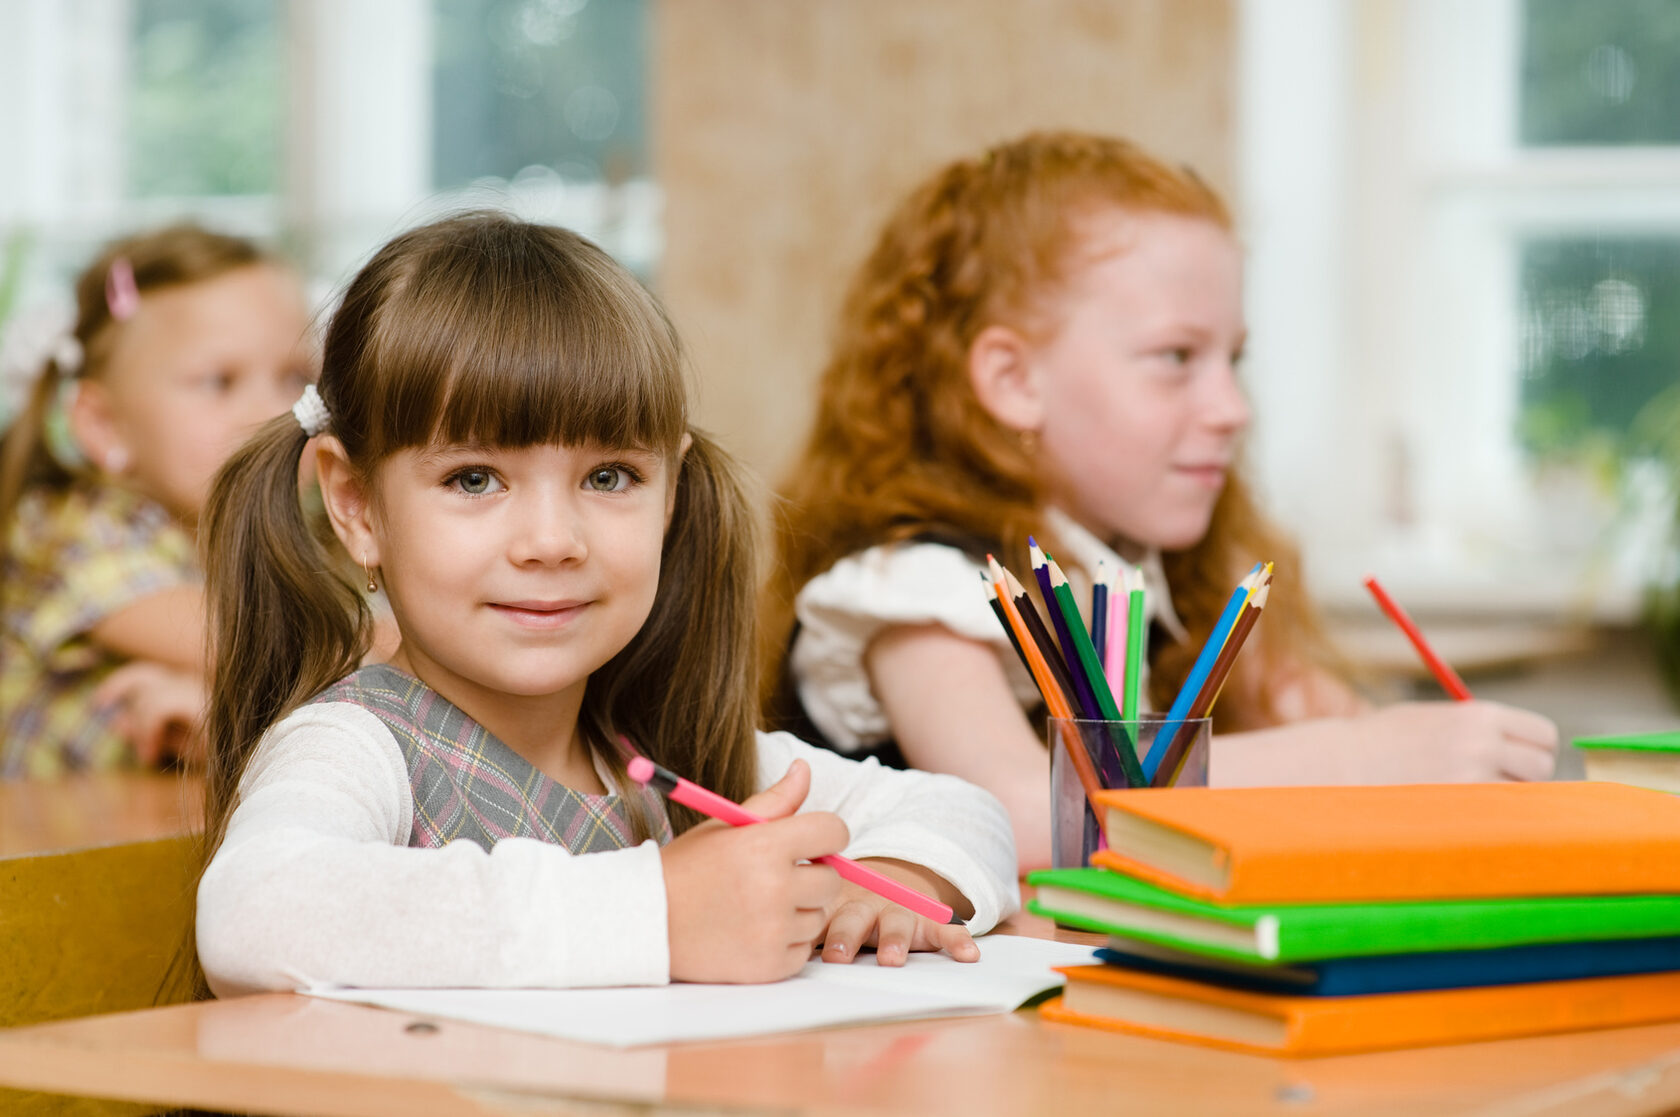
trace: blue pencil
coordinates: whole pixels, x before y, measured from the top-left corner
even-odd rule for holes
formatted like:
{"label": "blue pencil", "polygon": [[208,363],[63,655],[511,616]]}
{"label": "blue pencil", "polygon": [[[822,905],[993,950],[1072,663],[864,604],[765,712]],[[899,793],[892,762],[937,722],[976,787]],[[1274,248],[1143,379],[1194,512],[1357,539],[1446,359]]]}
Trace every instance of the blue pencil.
{"label": "blue pencil", "polygon": [[1092,588],[1092,608],[1090,628],[1090,636],[1099,664],[1106,668],[1106,639],[1108,616],[1109,587],[1107,583],[1108,573],[1106,561],[1099,560]]}
{"label": "blue pencil", "polygon": [[1196,659],[1185,681],[1165,717],[1163,726],[1142,762],[1145,776],[1152,780],[1195,698],[1200,692],[1253,587],[1254,580],[1263,569],[1264,563],[1256,563],[1235,590]]}

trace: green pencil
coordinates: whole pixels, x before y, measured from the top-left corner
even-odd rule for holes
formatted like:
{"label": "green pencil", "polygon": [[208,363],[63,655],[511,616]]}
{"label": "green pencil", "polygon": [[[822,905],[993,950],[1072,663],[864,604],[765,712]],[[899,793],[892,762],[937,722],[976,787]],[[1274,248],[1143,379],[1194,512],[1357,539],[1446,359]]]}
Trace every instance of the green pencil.
{"label": "green pencil", "polygon": [[1144,603],[1145,595],[1141,570],[1134,567],[1125,574],[1130,587],[1129,594],[1125,689],[1121,717],[1128,722],[1136,722],[1139,715],[1140,681],[1144,650]]}
{"label": "green pencil", "polygon": [[[1053,559],[1048,564],[1050,582],[1054,596],[1068,622],[1067,627],[1079,663],[1069,663],[1070,669],[1081,670],[1086,677],[1103,718],[1116,722],[1123,720],[1089,635],[1083,623],[1068,579]],[[1137,757],[1130,729],[1123,726],[1123,738],[1114,741],[1128,787],[1143,787],[1147,784]]]}

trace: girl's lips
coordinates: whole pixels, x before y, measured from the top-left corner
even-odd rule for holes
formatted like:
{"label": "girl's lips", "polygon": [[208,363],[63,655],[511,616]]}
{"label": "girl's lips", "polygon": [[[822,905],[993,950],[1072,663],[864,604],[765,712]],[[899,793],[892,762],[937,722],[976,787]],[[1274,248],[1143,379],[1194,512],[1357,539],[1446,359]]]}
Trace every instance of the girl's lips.
{"label": "girl's lips", "polygon": [[1177,467],[1178,471],[1191,479],[1210,486],[1218,486],[1223,484],[1227,474],[1227,466],[1216,465],[1182,465]]}
{"label": "girl's lips", "polygon": [[488,607],[515,622],[528,627],[549,628],[562,626],[575,617],[587,606],[586,602],[568,601],[564,602],[519,601],[515,602],[491,602]]}

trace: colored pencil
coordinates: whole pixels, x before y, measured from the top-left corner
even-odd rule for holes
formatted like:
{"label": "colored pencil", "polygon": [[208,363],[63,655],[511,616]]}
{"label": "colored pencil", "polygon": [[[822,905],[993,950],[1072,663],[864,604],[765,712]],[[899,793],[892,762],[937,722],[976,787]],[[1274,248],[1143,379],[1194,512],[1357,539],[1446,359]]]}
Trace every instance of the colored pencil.
{"label": "colored pencil", "polygon": [[1067,616],[1055,595],[1051,580],[1050,560],[1043,550],[1029,537],[1029,553],[1036,579],[1072,682],[1072,697],[1081,717],[1095,721],[1104,718],[1085,672],[1079,668],[1079,661],[1073,640],[1072,631],[1075,627],[1083,631],[1084,623],[1075,607],[1071,617]]}
{"label": "colored pencil", "polygon": [[1265,564],[1258,562],[1236,588],[1201,649],[1184,683],[1165,716],[1165,723],[1143,761],[1144,772],[1152,782],[1165,754],[1212,668],[1215,661],[1250,594],[1256,586]]}
{"label": "colored pencil", "polygon": [[[673,773],[643,756],[638,756],[628,762],[627,774],[637,782],[651,786],[669,798],[735,827],[761,823],[765,821],[730,800]],[[838,875],[918,914],[942,924],[962,924],[951,907],[913,888],[842,855],[834,854],[815,857],[813,861],[833,868]]]}
{"label": "colored pencil", "polygon": [[1124,720],[1135,723],[1139,716],[1145,645],[1147,639],[1146,616],[1146,594],[1141,569],[1133,568],[1128,575],[1128,620],[1125,687],[1123,693],[1122,711]]}
{"label": "colored pencil", "polygon": [[[1063,570],[1052,560],[1047,562],[1054,597],[1062,612],[1071,614],[1070,633],[1077,659],[1069,668],[1078,668],[1086,677],[1103,720],[1111,723],[1107,736],[1119,766],[1119,772],[1107,773],[1107,786],[1139,787],[1144,785],[1144,777],[1135,752],[1130,730],[1119,724],[1121,712],[1113,697],[1096,657],[1093,643],[1078,620],[1078,613],[1072,590]],[[1103,750],[1102,755],[1106,759],[1109,750]]]}
{"label": "colored pencil", "polygon": [[[1270,581],[1267,574],[1248,600],[1214,664],[1206,682],[1189,710],[1186,721],[1195,721],[1209,716],[1238,655],[1264,608],[1269,595]],[[1175,783],[1187,757],[1193,735],[1183,733],[1171,744],[1150,786],[1170,786]]]}
{"label": "colored pencil", "polygon": [[1363,582],[1382,610],[1410,641],[1426,666],[1443,689],[1456,701],[1467,701],[1473,698],[1468,688],[1454,670],[1436,654],[1414,622],[1373,576],[1367,576]]}
{"label": "colored pencil", "polygon": [[[1027,631],[1024,619],[1004,585],[1004,579],[1013,580],[1013,576],[988,554],[988,565],[994,577],[1007,622],[1015,630],[1017,647],[1024,653],[1029,669],[1044,699],[1051,718],[1069,720],[1076,718],[1068,699],[1057,683],[1040,648]],[[1094,797],[1102,788],[1101,780],[1085,749],[1076,742],[1063,741],[1090,807],[1092,818],[1099,820],[1103,817]]]}
{"label": "colored pencil", "polygon": [[[1074,701],[1073,683],[1067,667],[1056,644],[1027,591],[1014,574],[998,564],[993,576],[1001,574],[1007,597],[1019,614],[1026,631],[1044,656],[1047,666],[1061,691],[1072,705]],[[988,556],[990,562],[996,562]]]}
{"label": "colored pencil", "polygon": [[1103,662],[1112,693],[1123,697],[1125,688],[1128,629],[1129,583],[1126,566],[1122,564],[1109,572],[1110,583],[1108,596],[1109,606]]}
{"label": "colored pencil", "polygon": [[1014,629],[1009,621],[998,592],[998,588],[986,571],[977,571],[984,587],[984,591],[991,609],[999,621],[1022,664],[1030,669],[1027,658]]}
{"label": "colored pencil", "polygon": [[1109,575],[1106,560],[1099,560],[1092,585],[1092,601],[1089,637],[1099,668],[1106,667],[1106,636],[1108,617]]}

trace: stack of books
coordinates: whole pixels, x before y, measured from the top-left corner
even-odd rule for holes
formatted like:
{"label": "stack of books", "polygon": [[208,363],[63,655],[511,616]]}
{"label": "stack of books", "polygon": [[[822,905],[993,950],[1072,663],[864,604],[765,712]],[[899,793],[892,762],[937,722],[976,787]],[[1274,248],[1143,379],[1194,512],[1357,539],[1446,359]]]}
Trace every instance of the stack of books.
{"label": "stack of books", "polygon": [[1108,849],[1093,856],[1094,867],[1034,872],[1032,910],[1064,924],[1111,936],[1101,964],[1067,967],[1064,994],[1040,1009],[1050,1019],[1270,1054],[1317,1055],[1680,1020],[1680,797],[1619,784],[1582,782],[1243,789],[1142,789],[1100,793]]}
{"label": "stack of books", "polygon": [[1583,751],[1587,779],[1619,782],[1673,793],[1680,792],[1680,732],[1669,732],[1578,738],[1571,743]]}

